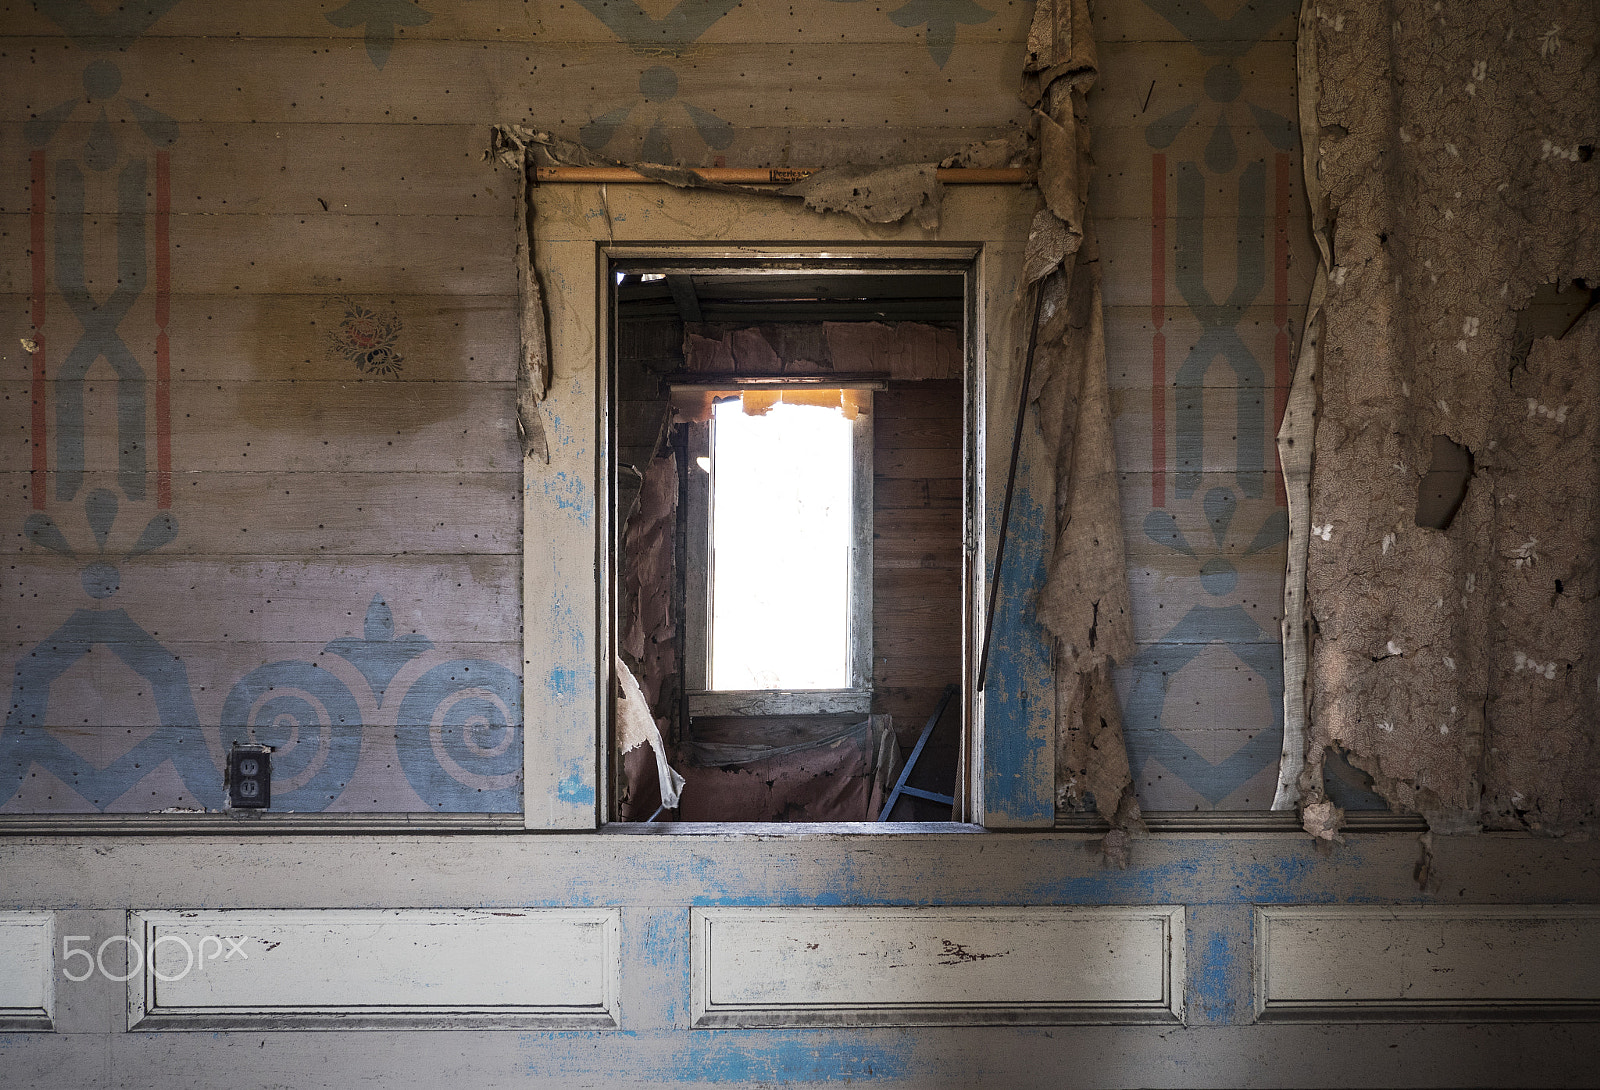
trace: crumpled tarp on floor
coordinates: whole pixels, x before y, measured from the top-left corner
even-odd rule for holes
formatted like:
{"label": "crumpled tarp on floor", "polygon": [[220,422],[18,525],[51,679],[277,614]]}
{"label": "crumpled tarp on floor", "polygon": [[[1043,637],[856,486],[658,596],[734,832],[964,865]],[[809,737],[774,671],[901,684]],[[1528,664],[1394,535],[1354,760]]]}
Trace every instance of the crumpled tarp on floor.
{"label": "crumpled tarp on floor", "polygon": [[738,740],[725,742],[698,740],[683,747],[685,783],[678,817],[687,821],[875,821],[902,765],[890,715],[877,715],[848,726],[792,720],[767,721],[740,719],[731,735]]}

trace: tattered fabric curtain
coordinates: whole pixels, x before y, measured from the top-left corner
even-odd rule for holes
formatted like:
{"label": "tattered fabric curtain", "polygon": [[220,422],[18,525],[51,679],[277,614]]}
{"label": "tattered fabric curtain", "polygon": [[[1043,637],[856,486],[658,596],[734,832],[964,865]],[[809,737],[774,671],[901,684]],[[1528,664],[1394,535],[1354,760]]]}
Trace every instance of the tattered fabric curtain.
{"label": "tattered fabric curtain", "polygon": [[[1590,0],[1550,0],[1516,8],[1492,0],[1360,2],[1308,2],[1300,25],[1302,132],[1322,265],[1280,445],[1290,486],[1291,558],[1285,617],[1287,732],[1279,804],[1301,803],[1308,831],[1333,838],[1343,818],[1323,789],[1323,762],[1336,751],[1372,775],[1376,791],[1394,807],[1424,815],[1438,833],[1511,828],[1563,833],[1592,824],[1600,805],[1600,315],[1591,310],[1600,281],[1600,170],[1591,155],[1600,124],[1600,9]],[[1425,519],[1419,511],[1438,481],[1464,481],[1456,510]],[[1539,325],[1537,311],[1555,307],[1563,320]]]}
{"label": "tattered fabric curtain", "polygon": [[1035,603],[1039,620],[1054,639],[1058,809],[1095,809],[1113,825],[1107,854],[1125,862],[1127,837],[1140,820],[1112,675],[1114,665],[1131,657],[1134,646],[1105,356],[1100,263],[1087,205],[1091,162],[1085,98],[1099,69],[1087,0],[1039,0],[1030,31],[1023,94],[1035,108],[1038,126],[1039,182],[1045,205],[1035,216],[1026,248],[1025,275],[1034,292],[1032,340],[1035,359],[1028,391],[1051,458],[1056,539],[1050,549],[1046,581]]}

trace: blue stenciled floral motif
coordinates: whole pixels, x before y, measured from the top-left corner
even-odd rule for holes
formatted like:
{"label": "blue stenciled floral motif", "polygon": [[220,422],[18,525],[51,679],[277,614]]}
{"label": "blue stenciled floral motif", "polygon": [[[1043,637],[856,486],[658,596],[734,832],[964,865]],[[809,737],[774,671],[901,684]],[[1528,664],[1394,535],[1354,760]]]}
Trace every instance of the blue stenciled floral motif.
{"label": "blue stenciled floral motif", "polygon": [[1292,18],[1300,7],[1298,0],[1261,0],[1237,5],[1233,14],[1224,18],[1211,11],[1207,5],[1189,0],[1145,0],[1146,6],[1172,24],[1201,55],[1237,57],[1249,51],[1284,19]]}
{"label": "blue stenciled floral motif", "polygon": [[[970,0],[912,0],[888,13],[888,18],[898,26],[909,28],[927,25],[925,40],[929,55],[941,69],[945,66],[954,48],[958,24],[973,25],[985,23],[994,17],[995,12],[982,7]],[[833,0],[839,3],[858,3],[862,0]]]}
{"label": "blue stenciled floral motif", "polygon": [[[1198,112],[1212,120],[1212,130],[1205,147],[1204,158],[1207,167],[1214,172],[1226,173],[1234,169],[1239,159],[1234,134],[1235,125],[1250,129],[1249,122],[1234,104],[1243,92],[1242,80],[1236,68],[1229,62],[1219,62],[1208,70],[1202,82],[1206,98],[1212,105],[1202,111],[1203,102],[1199,100],[1183,105],[1147,125],[1145,135],[1150,146],[1163,150],[1173,144]],[[1293,151],[1297,136],[1294,124],[1289,118],[1254,103],[1244,102],[1243,107],[1254,121],[1256,130],[1278,151]]]}
{"label": "blue stenciled floral motif", "polygon": [[[1236,792],[1276,759],[1281,748],[1283,727],[1281,647],[1249,615],[1243,604],[1193,605],[1159,643],[1146,646],[1130,664],[1124,715],[1130,763],[1137,776],[1152,757],[1214,806]],[[1216,765],[1204,758],[1163,723],[1169,689],[1175,675],[1211,646],[1223,645],[1266,684],[1274,721]],[[1241,502],[1231,489],[1216,486],[1205,493],[1201,506],[1212,539],[1209,547],[1189,541],[1170,510],[1158,507],[1147,514],[1142,528],[1148,539],[1193,561],[1201,588],[1214,599],[1225,599],[1236,589],[1238,570],[1226,554],[1248,557],[1276,548],[1288,538],[1287,512],[1281,508],[1270,509],[1243,549],[1227,544]],[[1346,809],[1383,809],[1384,803],[1361,785],[1361,775],[1335,753],[1328,756],[1328,789]]]}
{"label": "blue stenciled floral motif", "polygon": [[359,640],[351,637],[335,639],[327,645],[326,650],[351,662],[363,674],[378,701],[382,701],[388,684],[406,663],[432,649],[432,642],[419,634],[395,635],[391,610],[381,596],[375,595],[370,604],[364,622],[364,638]]}
{"label": "blue stenciled floral motif", "polygon": [[[211,809],[223,804],[221,778],[204,744],[184,664],[122,611],[81,609],[19,661],[14,674],[11,705],[0,739],[0,801],[12,798],[35,763],[67,784],[92,806],[104,810],[159,765],[170,759],[196,803]],[[49,730],[48,708],[51,685],[97,645],[107,648],[151,687],[161,726],[105,767],[96,767]]]}
{"label": "blue stenciled floral motif", "polygon": [[[90,804],[102,810],[163,762],[171,760],[196,804],[220,806],[222,785],[203,743],[186,670],[181,660],[121,609],[79,608],[49,636],[24,654],[14,670],[11,702],[0,740],[0,803],[13,796],[34,763],[73,788]],[[107,648],[150,687],[161,726],[105,767],[96,768],[49,729],[51,685],[97,646]],[[84,497],[84,514],[96,547],[78,573],[85,595],[102,603],[121,591],[122,577],[116,554],[107,552],[121,505],[116,492],[95,488]],[[47,512],[35,511],[24,521],[24,534],[29,542],[68,558],[80,557],[61,527]],[[119,555],[123,563],[168,544],[178,535],[177,522],[170,512],[159,511],[146,522],[134,544]]]}
{"label": "blue stenciled floral motif", "polygon": [[327,21],[340,28],[364,27],[366,49],[370,59],[376,68],[381,70],[387,62],[395,40],[397,26],[418,26],[431,22],[432,16],[411,0],[351,0],[341,7],[326,14]]}
{"label": "blue stenciled floral motif", "polygon": [[699,136],[709,147],[719,150],[728,146],[734,138],[733,126],[708,110],[677,99],[679,77],[671,68],[658,65],[645,70],[639,80],[640,100],[611,111],[592,121],[580,130],[580,142],[595,151],[605,147],[640,106],[648,106],[656,111],[640,152],[642,159],[649,162],[667,163],[673,160],[673,151],[666,126],[673,110],[681,108]]}
{"label": "blue stenciled floral motif", "polygon": [[581,5],[598,19],[622,41],[637,52],[678,54],[739,4],[741,0],[682,0],[663,17],[657,18],[644,11],[635,0],[577,0]]}
{"label": "blue stenciled floral motif", "polygon": [[[1126,694],[1124,715],[1129,761],[1137,777],[1152,756],[1175,773],[1185,770],[1183,782],[1214,805],[1220,803],[1272,763],[1281,750],[1283,729],[1281,652],[1240,605],[1213,607],[1195,605],[1163,638],[1163,642],[1145,647],[1130,664],[1132,682]],[[1209,647],[1220,642],[1267,684],[1275,716],[1270,729],[1263,729],[1216,765],[1202,758],[1174,732],[1160,727],[1171,678]]]}
{"label": "blue stenciled floral motif", "polygon": [[120,4],[108,11],[97,10],[101,5],[93,4],[88,0],[34,0],[34,7],[54,22],[80,46],[98,50],[119,50],[125,48],[146,31],[176,4],[179,0],[145,0],[141,2]]}
{"label": "blue stenciled floral motif", "polygon": [[[1124,714],[1130,762],[1136,775],[1154,757],[1215,806],[1269,765],[1282,746],[1282,666],[1280,649],[1240,604],[1193,606],[1159,642],[1142,650],[1130,664],[1132,681],[1126,693]],[[1205,760],[1172,731],[1161,729],[1171,678],[1209,647],[1220,642],[1265,683],[1275,715],[1271,729],[1263,729],[1217,765]],[[1232,490],[1218,486],[1207,491],[1201,504],[1214,545],[1206,559],[1181,531],[1172,513],[1163,507],[1149,511],[1143,524],[1146,537],[1197,562],[1200,586],[1213,598],[1226,598],[1237,585],[1237,568],[1223,553],[1240,503]],[[1287,520],[1284,510],[1272,509],[1241,553],[1247,557],[1275,547],[1287,538]]]}
{"label": "blue stenciled floral motif", "polygon": [[[1294,120],[1248,100],[1267,83],[1246,84],[1242,60],[1294,17],[1299,0],[1266,0],[1241,5],[1210,0],[1143,0],[1149,10],[1167,20],[1194,52],[1210,61],[1197,94],[1156,116],[1143,128],[1156,174],[1152,194],[1163,242],[1152,269],[1153,300],[1166,298],[1166,229],[1174,230],[1177,253],[1171,272],[1187,317],[1200,327],[1173,375],[1167,372],[1166,334],[1158,327],[1152,344],[1157,366],[1154,388],[1163,405],[1171,389],[1176,426],[1175,449],[1166,448],[1166,409],[1160,409],[1152,448],[1157,494],[1144,520],[1144,535],[1192,562],[1173,557],[1160,566],[1169,587],[1196,588],[1214,600],[1183,609],[1176,623],[1142,648],[1124,675],[1126,739],[1136,775],[1153,758],[1211,805],[1239,803],[1238,792],[1275,764],[1281,747],[1283,671],[1277,633],[1263,629],[1234,596],[1239,577],[1235,564],[1254,556],[1257,570],[1272,571],[1269,554],[1286,540],[1286,514],[1276,506],[1267,452],[1276,384],[1283,382],[1287,351],[1287,194],[1289,163],[1297,141]],[[1265,704],[1192,715],[1194,709],[1168,702],[1169,688],[1181,670],[1216,648],[1225,650],[1264,687]],[[1250,737],[1216,763],[1189,746],[1197,731],[1224,717]],[[1271,366],[1264,366],[1244,328],[1250,308],[1272,302],[1279,331]],[[1167,505],[1188,506],[1198,500],[1214,542],[1187,541]],[[1207,417],[1208,373],[1233,404]],[[1250,512],[1245,539],[1227,542],[1240,508]],[[1175,206],[1167,205],[1167,178],[1175,181]],[[1230,486],[1204,489],[1225,472]],[[1232,284],[1215,276],[1232,264]],[[1231,262],[1216,260],[1224,246],[1233,251]],[[1219,358],[1228,374],[1212,372]],[[1212,237],[1219,226],[1231,235]]]}

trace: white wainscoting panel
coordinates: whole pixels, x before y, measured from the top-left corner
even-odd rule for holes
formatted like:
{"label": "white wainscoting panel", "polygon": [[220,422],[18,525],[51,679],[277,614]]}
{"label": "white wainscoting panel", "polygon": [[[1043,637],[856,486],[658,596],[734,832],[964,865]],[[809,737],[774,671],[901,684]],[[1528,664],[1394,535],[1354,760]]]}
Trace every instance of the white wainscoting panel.
{"label": "white wainscoting panel", "polygon": [[695,1027],[754,1027],[808,1025],[912,1025],[1118,1023],[1179,1022],[1182,1018],[1184,914],[1178,906],[1078,907],[940,907],[708,907],[691,909],[692,1010]]}
{"label": "white wainscoting panel", "polygon": [[36,1031],[53,1029],[54,995],[54,916],[48,912],[0,911],[0,1031]]}
{"label": "white wainscoting panel", "polygon": [[1375,906],[1258,906],[1255,915],[1255,990],[1257,1019],[1267,1021],[1411,1021],[1595,1019],[1600,1013],[1600,906],[1431,905]]}
{"label": "white wainscoting panel", "polygon": [[421,1028],[611,1028],[617,1023],[619,909],[587,909],[135,911],[129,914],[129,940],[147,953],[142,972],[129,981],[129,1027],[142,1029]]}

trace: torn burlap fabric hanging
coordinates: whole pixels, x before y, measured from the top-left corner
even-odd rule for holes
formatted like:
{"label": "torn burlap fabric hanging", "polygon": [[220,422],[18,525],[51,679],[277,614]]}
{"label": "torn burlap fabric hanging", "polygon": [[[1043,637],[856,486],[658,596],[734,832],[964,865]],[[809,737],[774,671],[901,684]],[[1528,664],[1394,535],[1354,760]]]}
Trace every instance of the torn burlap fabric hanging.
{"label": "torn burlap fabric hanging", "polygon": [[1114,826],[1106,853],[1125,862],[1127,835],[1141,825],[1112,676],[1113,665],[1132,656],[1134,647],[1106,367],[1099,256],[1085,209],[1091,166],[1085,97],[1098,71],[1087,0],[1039,0],[1030,31],[1023,94],[1035,111],[1039,137],[1039,185],[1045,204],[1034,217],[1026,248],[1026,277],[1035,294],[1036,356],[1027,394],[1052,457],[1055,534],[1045,583],[1036,601],[1038,619],[1054,638],[1057,733],[1057,806],[1068,811],[1093,807]]}
{"label": "torn burlap fabric hanging", "polygon": [[515,231],[519,325],[519,350],[517,372],[517,421],[524,457],[549,462],[548,441],[539,404],[548,393],[550,360],[545,303],[533,251],[536,173],[540,166],[625,168],[649,179],[679,188],[696,188],[797,201],[813,211],[838,211],[872,223],[892,223],[910,217],[927,230],[938,226],[943,192],[936,173],[941,165],[966,166],[972,161],[1005,163],[1014,150],[1009,141],[990,141],[958,153],[948,164],[918,163],[879,167],[838,166],[820,170],[780,188],[724,183],[689,168],[658,164],[626,163],[594,153],[577,143],[554,134],[521,125],[495,126],[487,156],[520,174]]}

